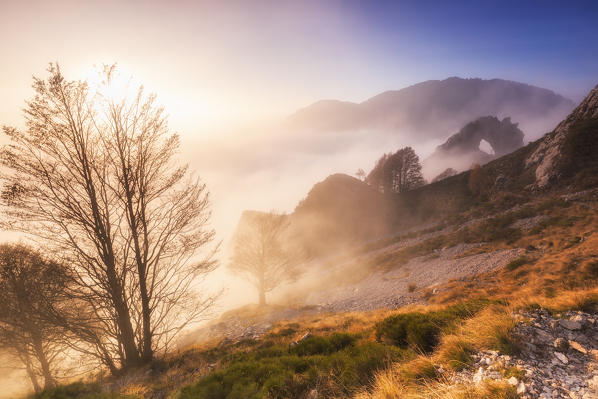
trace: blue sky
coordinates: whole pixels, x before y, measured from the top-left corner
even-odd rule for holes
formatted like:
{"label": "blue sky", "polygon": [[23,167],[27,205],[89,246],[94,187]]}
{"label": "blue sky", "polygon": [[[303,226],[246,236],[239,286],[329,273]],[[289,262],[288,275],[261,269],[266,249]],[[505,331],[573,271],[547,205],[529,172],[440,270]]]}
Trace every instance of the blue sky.
{"label": "blue sky", "polygon": [[379,60],[382,75],[392,80],[392,68],[404,69],[416,79],[425,79],[426,75],[439,78],[451,75],[470,77],[499,77],[547,86],[577,99],[598,83],[598,2],[594,1],[423,1],[339,2],[340,7],[348,7],[358,16],[360,39],[365,52]]}

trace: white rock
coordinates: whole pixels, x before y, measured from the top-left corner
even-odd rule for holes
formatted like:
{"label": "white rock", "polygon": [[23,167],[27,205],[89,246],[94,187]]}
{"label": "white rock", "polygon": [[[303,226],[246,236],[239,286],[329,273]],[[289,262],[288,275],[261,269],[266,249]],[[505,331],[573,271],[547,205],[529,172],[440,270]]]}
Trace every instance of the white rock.
{"label": "white rock", "polygon": [[513,376],[511,377],[506,381],[511,385],[514,386],[518,385],[519,382],[517,378]]}
{"label": "white rock", "polygon": [[554,352],[555,357],[564,364],[568,364],[569,362],[567,356],[562,353],[558,352]]}
{"label": "white rock", "polygon": [[526,391],[526,386],[523,382],[519,382],[519,384],[517,386],[517,394],[524,394]]}

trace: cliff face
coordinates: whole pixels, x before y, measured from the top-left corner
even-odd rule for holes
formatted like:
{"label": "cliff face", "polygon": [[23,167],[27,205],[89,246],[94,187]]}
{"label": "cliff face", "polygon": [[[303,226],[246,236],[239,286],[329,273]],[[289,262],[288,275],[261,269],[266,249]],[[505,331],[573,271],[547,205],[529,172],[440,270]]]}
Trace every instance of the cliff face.
{"label": "cliff face", "polygon": [[[545,188],[555,182],[567,172],[563,168],[564,164],[570,164],[576,157],[580,168],[591,166],[587,163],[598,157],[598,153],[594,153],[589,149],[595,149],[598,138],[598,86],[596,86],[572,113],[556,127],[554,131],[545,136],[531,155],[525,160],[525,167],[535,169],[535,178],[534,187],[539,188]],[[588,157],[583,154],[576,154],[576,152],[590,152]]]}

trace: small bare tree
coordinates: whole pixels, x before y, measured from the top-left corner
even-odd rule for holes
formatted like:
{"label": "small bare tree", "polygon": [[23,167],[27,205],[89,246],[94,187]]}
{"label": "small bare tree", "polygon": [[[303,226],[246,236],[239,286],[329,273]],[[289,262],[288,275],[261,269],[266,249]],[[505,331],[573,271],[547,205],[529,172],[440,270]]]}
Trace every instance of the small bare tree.
{"label": "small bare tree", "polygon": [[[73,301],[84,303],[69,323],[73,331],[95,348],[94,353],[114,372],[121,368],[134,367],[152,359],[156,351],[164,350],[182,328],[202,315],[213,304],[214,296],[197,296],[197,280],[215,267],[212,248],[197,259],[198,250],[207,248],[215,233],[209,227],[209,198],[205,185],[189,175],[187,166],[178,166],[173,158],[179,147],[179,137],[169,132],[163,109],[155,105],[155,97],[145,95],[141,86],[133,95],[124,95],[118,98],[108,95],[116,73],[114,67],[105,67],[99,91],[92,90],[86,82],[65,80],[57,65],[50,65],[48,80],[34,78],[35,97],[27,103],[25,113],[27,129],[22,132],[14,128],[4,128],[12,143],[2,149],[1,162],[7,171],[2,198],[7,210],[6,226],[41,239],[64,264],[71,265],[75,283],[71,289]],[[74,324],[73,320],[84,321],[81,325]]]}
{"label": "small bare tree", "polygon": [[0,252],[0,321],[0,346],[17,358],[24,367],[36,392],[41,391],[40,376],[44,381],[44,388],[54,387],[55,383],[55,362],[67,347],[64,340],[65,330],[47,321],[43,316],[48,308],[56,305],[61,302],[69,280],[65,268],[23,245],[0,245]]}
{"label": "small bare tree", "polygon": [[284,239],[290,223],[287,215],[274,212],[267,213],[255,212],[245,212],[242,217],[233,240],[234,245],[233,252],[229,267],[232,271],[248,278],[258,291],[260,305],[266,305],[266,294],[285,282],[292,281],[300,275],[301,271],[299,267],[303,257],[301,251],[294,248]]}
{"label": "small bare tree", "polygon": [[361,168],[360,168],[356,171],[355,175],[359,180],[363,181],[365,180],[367,175],[366,175],[365,171]]}

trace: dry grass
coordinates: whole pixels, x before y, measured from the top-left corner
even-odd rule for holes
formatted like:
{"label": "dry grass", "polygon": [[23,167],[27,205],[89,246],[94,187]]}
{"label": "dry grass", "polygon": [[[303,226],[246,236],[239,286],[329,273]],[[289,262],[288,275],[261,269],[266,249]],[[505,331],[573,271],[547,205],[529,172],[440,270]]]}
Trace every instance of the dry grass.
{"label": "dry grass", "polygon": [[[510,333],[514,327],[513,310],[533,306],[540,306],[558,313],[569,309],[598,310],[598,230],[598,208],[593,206],[575,205],[566,208],[548,210],[552,218],[548,222],[518,239],[512,246],[527,248],[526,261],[505,269],[462,281],[452,281],[440,287],[441,295],[429,295],[429,304],[447,304],[482,296],[488,298],[509,300],[509,306],[491,306],[465,322],[453,333],[444,335],[438,348],[428,357],[421,356],[405,364],[393,366],[377,375],[369,391],[360,393],[357,399],[426,398],[518,398],[513,386],[499,383],[488,383],[477,386],[453,385],[436,377],[429,365],[439,364],[454,371],[471,365],[471,352],[481,350],[494,349],[504,353],[515,353],[518,348],[510,338]],[[503,242],[485,244],[473,252],[486,252],[510,247]]]}
{"label": "dry grass", "polygon": [[[546,211],[552,218],[548,223],[523,235],[515,242],[508,244],[504,241],[491,242],[473,250],[468,255],[511,247],[528,248],[525,263],[466,280],[454,281],[438,287],[441,294],[433,295],[431,288],[415,287],[430,302],[420,305],[412,305],[393,311],[383,309],[374,311],[319,314],[305,312],[292,319],[279,322],[270,332],[284,340],[296,339],[308,331],[316,335],[326,335],[336,332],[360,333],[363,340],[374,340],[374,325],[389,316],[399,313],[437,311],[452,303],[479,297],[507,300],[509,305],[491,305],[442,336],[438,346],[430,356],[420,355],[400,363],[396,363],[374,376],[370,387],[357,395],[357,399],[424,398],[453,399],[495,398],[517,398],[514,389],[506,384],[488,383],[477,386],[452,385],[439,374],[435,365],[442,365],[444,369],[456,371],[471,365],[471,355],[474,351],[493,349],[506,353],[516,352],[517,348],[510,339],[510,333],[516,323],[511,316],[513,310],[533,306],[541,306],[556,312],[572,309],[598,309],[598,230],[598,207],[574,205],[561,209],[550,209]],[[215,341],[203,345],[190,347],[183,352],[169,355],[164,361],[165,365],[153,376],[144,375],[126,385],[124,393],[143,395],[148,386],[170,392],[205,375],[217,360],[208,353],[218,353]],[[253,319],[262,317],[265,309],[245,307],[222,317]]]}
{"label": "dry grass", "polygon": [[519,398],[514,387],[505,382],[487,382],[474,386],[470,385],[454,384],[448,381],[430,381],[415,385],[407,385],[403,384],[392,375],[386,374],[380,374],[376,379],[375,384],[377,388],[373,393],[363,392],[357,395],[354,399],[517,399]]}
{"label": "dry grass", "polygon": [[451,386],[438,375],[435,365],[441,365],[447,369],[458,370],[471,365],[471,353],[480,350],[494,349],[509,353],[516,349],[510,339],[510,333],[515,325],[510,308],[506,306],[492,305],[471,318],[465,321],[453,332],[442,337],[440,344],[433,354],[429,356],[420,356],[404,364],[396,364],[377,375],[370,391],[359,393],[357,399],[422,398],[510,398],[513,393],[508,387],[499,383],[493,385],[488,384],[475,387]]}

